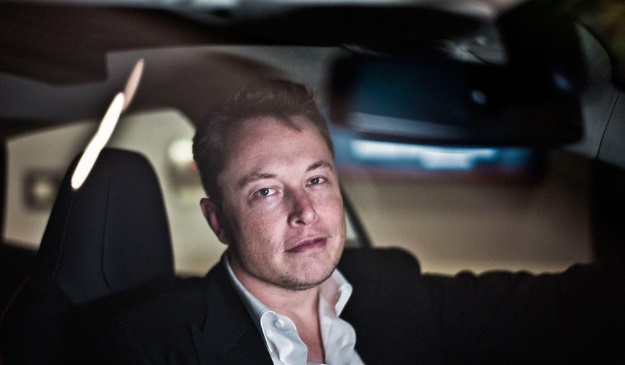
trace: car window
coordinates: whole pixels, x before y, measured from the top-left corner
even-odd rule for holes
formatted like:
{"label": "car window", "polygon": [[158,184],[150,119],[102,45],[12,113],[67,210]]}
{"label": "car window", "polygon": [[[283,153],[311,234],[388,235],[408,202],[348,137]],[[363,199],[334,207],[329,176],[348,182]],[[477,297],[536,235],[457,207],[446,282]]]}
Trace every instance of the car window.
{"label": "car window", "polygon": [[455,174],[432,176],[427,175],[399,176],[372,174],[351,174],[342,178],[346,190],[370,235],[373,246],[396,246],[403,247],[418,256],[424,271],[452,274],[464,269],[480,272],[491,269],[527,270],[537,272],[562,270],[576,262],[589,262],[592,258],[592,236],[589,212],[589,162],[581,158],[561,151],[547,155],[545,175],[534,181],[500,181],[481,178],[459,178]]}

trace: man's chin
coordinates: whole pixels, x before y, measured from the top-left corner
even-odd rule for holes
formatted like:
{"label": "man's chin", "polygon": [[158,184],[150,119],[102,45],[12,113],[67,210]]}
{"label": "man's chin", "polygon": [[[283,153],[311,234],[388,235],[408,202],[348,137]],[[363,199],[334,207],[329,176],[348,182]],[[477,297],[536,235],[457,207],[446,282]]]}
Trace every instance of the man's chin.
{"label": "man's chin", "polygon": [[331,270],[328,270],[322,274],[315,275],[315,277],[282,277],[280,281],[280,286],[286,289],[296,291],[301,291],[311,289],[316,287],[320,285],[328,279],[333,273],[337,265],[334,265]]}
{"label": "man's chin", "polygon": [[326,252],[324,256],[312,260],[308,259],[304,262],[300,263],[298,268],[293,268],[290,272],[297,272],[301,275],[285,275],[279,278],[278,285],[288,290],[299,291],[306,290],[317,287],[327,280],[332,275],[336,268],[342,255],[344,246],[342,244],[333,255]]}

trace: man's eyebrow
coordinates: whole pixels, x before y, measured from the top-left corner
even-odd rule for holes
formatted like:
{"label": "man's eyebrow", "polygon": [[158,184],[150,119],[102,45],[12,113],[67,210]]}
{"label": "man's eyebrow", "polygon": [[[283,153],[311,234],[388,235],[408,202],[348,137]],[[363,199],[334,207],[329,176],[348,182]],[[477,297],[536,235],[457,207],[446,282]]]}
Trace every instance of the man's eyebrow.
{"label": "man's eyebrow", "polygon": [[253,173],[242,178],[237,185],[238,185],[239,188],[243,188],[247,185],[259,180],[275,178],[277,176],[276,174],[264,173]]}
{"label": "man's eyebrow", "polygon": [[[241,179],[239,181],[237,185],[240,189],[250,184],[259,180],[276,178],[277,176],[276,174],[268,173],[252,173],[252,174],[245,176]],[[310,165],[309,165],[305,172],[309,172],[321,168],[326,168],[332,171],[335,169],[332,164],[324,160],[320,160]]]}
{"label": "man's eyebrow", "polygon": [[321,168],[326,168],[332,171],[334,170],[334,168],[332,164],[328,162],[323,160],[320,160],[312,164],[307,168],[306,172],[308,172]]}

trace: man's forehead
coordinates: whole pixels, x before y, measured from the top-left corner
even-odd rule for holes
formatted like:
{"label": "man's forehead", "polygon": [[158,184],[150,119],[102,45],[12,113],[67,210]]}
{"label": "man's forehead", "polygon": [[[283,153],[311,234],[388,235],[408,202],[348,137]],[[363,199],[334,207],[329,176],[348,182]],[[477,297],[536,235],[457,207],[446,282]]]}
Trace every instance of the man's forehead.
{"label": "man's forehead", "polygon": [[227,160],[238,156],[243,150],[251,149],[260,152],[273,148],[273,144],[268,146],[262,143],[265,139],[275,138],[276,134],[284,136],[279,142],[296,141],[305,135],[312,133],[315,137],[319,137],[318,141],[323,143],[331,151],[323,136],[314,123],[302,116],[296,116],[286,119],[270,116],[261,117],[248,119],[239,124],[230,134],[227,141],[228,149],[227,156]]}
{"label": "man's forehead", "polygon": [[297,116],[299,115],[281,117],[270,115],[262,115],[244,119],[237,124],[230,134],[236,137],[234,138],[239,138],[250,128],[285,128],[294,131],[300,131],[304,128],[309,127],[314,128],[313,122],[302,116]]}
{"label": "man's forehead", "polygon": [[245,184],[252,179],[265,178],[278,174],[281,168],[292,168],[291,172],[301,171],[303,174],[313,168],[327,168],[334,169],[332,152],[327,143],[320,132],[312,122],[305,118],[296,116],[290,119],[294,126],[276,117],[264,117],[248,119],[239,125],[237,131],[231,135],[227,142],[228,148],[223,169],[220,178],[227,178],[230,184],[234,183],[238,185]]}

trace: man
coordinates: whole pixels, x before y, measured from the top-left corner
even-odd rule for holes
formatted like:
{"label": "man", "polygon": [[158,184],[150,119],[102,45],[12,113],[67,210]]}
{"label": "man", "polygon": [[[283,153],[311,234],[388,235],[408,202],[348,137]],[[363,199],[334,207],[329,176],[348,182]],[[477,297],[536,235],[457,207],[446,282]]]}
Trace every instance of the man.
{"label": "man", "polygon": [[115,363],[265,364],[365,364],[505,363],[540,360],[572,363],[584,360],[612,362],[623,360],[621,347],[625,337],[623,267],[573,267],[563,274],[534,276],[528,274],[490,273],[477,277],[466,272],[454,277],[421,275],[416,259],[399,250],[344,250],[345,226],[341,195],[328,130],[311,94],[302,86],[281,80],[265,80],[247,86],[211,114],[195,133],[193,152],[207,196],[199,203],[205,218],[220,241],[229,246],[223,258],[204,278],[189,279],[178,288],[150,299],[122,315],[113,325],[111,354]]}
{"label": "man", "polygon": [[[327,128],[315,105],[301,87],[286,83],[273,83],[273,94],[257,95],[244,91],[245,98],[211,116],[209,123],[195,137],[194,155],[200,168],[203,183],[210,197],[200,201],[204,216],[220,241],[229,247],[225,265],[233,272],[232,279],[242,298],[252,309],[250,314],[258,320],[275,363],[286,357],[323,363],[325,358],[322,333],[343,324],[331,307],[337,304],[326,302],[319,289],[334,272],[342,253],[345,239],[345,221],[339,184],[334,165]],[[273,324],[268,318],[281,324],[298,335],[274,339],[269,332],[282,333],[279,329],[270,330]],[[339,358],[358,358],[353,352],[353,339],[346,354],[331,354]],[[296,353],[285,354],[281,341],[287,341],[297,348]],[[262,305],[281,315],[268,314]],[[321,309],[329,312],[320,318]]]}

